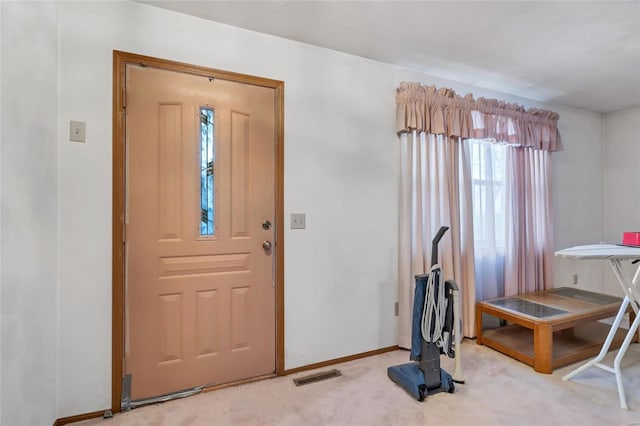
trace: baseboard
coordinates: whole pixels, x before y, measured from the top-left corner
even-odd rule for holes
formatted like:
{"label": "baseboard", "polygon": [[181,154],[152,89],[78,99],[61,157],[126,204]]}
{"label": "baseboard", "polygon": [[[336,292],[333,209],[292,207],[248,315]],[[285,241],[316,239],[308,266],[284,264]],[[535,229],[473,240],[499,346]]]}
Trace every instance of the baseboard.
{"label": "baseboard", "polygon": [[96,418],[103,417],[106,410],[98,411],[89,413],[81,414],[57,419],[53,424],[53,426],[60,426],[77,422]]}
{"label": "baseboard", "polygon": [[398,345],[393,345],[395,346],[391,346],[370,351],[334,359],[290,369],[284,371],[284,374],[287,375],[315,369],[355,360],[367,357],[381,354],[394,351],[400,349]]}

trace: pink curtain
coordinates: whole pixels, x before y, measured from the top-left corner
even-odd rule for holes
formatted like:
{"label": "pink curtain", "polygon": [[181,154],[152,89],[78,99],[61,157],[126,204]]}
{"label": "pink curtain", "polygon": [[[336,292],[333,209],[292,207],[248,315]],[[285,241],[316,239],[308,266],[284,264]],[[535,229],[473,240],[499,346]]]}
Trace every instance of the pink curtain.
{"label": "pink curtain", "polygon": [[468,145],[461,141],[471,138],[483,139],[508,145],[508,186],[506,195],[509,208],[506,233],[508,242],[504,259],[506,294],[513,294],[553,287],[552,266],[553,235],[550,196],[550,152],[562,149],[557,127],[558,113],[539,109],[530,109],[493,99],[474,99],[472,95],[460,96],[450,89],[403,82],[397,90],[397,129],[401,143],[402,181],[400,215],[399,287],[399,346],[410,347],[412,301],[415,275],[428,271],[431,239],[441,225],[451,226],[450,237],[442,241],[440,252],[444,276],[456,280],[462,291],[463,309],[463,335],[475,337],[475,306],[476,298],[471,195],[471,177]]}
{"label": "pink curtain", "polygon": [[505,269],[505,296],[533,292],[553,288],[553,223],[551,211],[551,189],[550,152],[528,148],[509,148],[507,152],[506,173],[506,195],[509,212],[506,216],[507,227],[506,232]]}
{"label": "pink curtain", "polygon": [[471,94],[461,97],[452,90],[447,88],[438,89],[434,86],[423,86],[418,83],[402,82],[396,92],[397,113],[396,120],[396,129],[399,134],[414,131],[464,138],[488,139],[509,145],[527,147],[548,151],[561,150],[561,141],[557,128],[558,114],[554,112],[535,108],[527,109],[519,105],[493,99],[479,98],[475,100]]}
{"label": "pink curtain", "polygon": [[463,314],[462,329],[465,336],[475,336],[475,318],[474,314],[475,300],[472,212],[470,186],[463,183],[470,180],[468,152],[464,143],[458,138],[448,138],[441,135],[414,132],[401,134],[401,156],[402,174],[401,185],[399,276],[399,346],[409,348],[411,344],[411,317],[415,279],[415,275],[429,272],[431,264],[431,244],[434,236],[441,226],[450,226],[449,230],[439,244],[440,265],[445,279],[454,279],[460,288]]}

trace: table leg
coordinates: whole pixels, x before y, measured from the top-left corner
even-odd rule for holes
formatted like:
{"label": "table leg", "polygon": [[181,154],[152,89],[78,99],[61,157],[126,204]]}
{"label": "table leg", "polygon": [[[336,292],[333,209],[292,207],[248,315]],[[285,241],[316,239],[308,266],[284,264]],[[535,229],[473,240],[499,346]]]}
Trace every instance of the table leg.
{"label": "table leg", "polygon": [[534,326],[534,370],[541,373],[551,374],[553,370],[552,366],[553,354],[553,333],[551,325],[547,323],[536,323]]}
{"label": "table leg", "polygon": [[482,314],[482,308],[478,306],[476,308],[476,343],[480,345],[482,345],[483,344],[482,339],[482,333],[483,329],[482,320],[483,315]]}
{"label": "table leg", "polygon": [[626,335],[622,345],[617,354],[614,361],[614,369],[618,390],[621,408],[628,409],[626,401],[625,392],[623,387],[621,369],[621,362],[630,344],[634,338],[640,324],[640,315],[635,318]]}
{"label": "table leg", "polygon": [[[610,347],[619,326],[626,312],[629,303],[629,299],[626,295],[617,314],[600,352],[595,358],[591,360],[561,378],[564,380],[568,380],[592,366],[598,364],[606,355]],[[636,319],[640,317],[639,315]]]}

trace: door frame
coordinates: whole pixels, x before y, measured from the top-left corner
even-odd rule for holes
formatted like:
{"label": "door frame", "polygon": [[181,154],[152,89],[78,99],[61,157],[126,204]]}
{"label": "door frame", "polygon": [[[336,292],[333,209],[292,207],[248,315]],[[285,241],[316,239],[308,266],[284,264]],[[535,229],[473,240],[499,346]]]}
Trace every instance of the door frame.
{"label": "door frame", "polygon": [[124,225],[125,199],[125,79],[125,64],[133,64],[235,82],[271,88],[275,89],[275,227],[276,282],[275,309],[276,348],[275,374],[284,376],[284,192],[284,82],[280,81],[225,71],[152,57],[114,50],[113,55],[113,102],[112,131],[113,135],[112,216],[112,412],[121,412],[122,385],[124,366],[124,340],[125,336],[124,321],[125,304],[124,295],[125,272],[124,251],[125,230]]}

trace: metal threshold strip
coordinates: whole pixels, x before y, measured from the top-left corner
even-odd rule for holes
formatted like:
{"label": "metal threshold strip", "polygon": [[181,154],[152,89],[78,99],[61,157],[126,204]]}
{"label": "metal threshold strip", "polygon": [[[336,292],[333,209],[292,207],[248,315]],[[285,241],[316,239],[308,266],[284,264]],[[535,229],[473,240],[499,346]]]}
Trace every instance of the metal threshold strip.
{"label": "metal threshold strip", "polygon": [[318,373],[298,378],[293,380],[296,386],[300,386],[308,384],[341,376],[340,370],[334,369],[332,370]]}
{"label": "metal threshold strip", "polygon": [[203,387],[197,387],[195,388],[181,391],[149,398],[136,400],[130,402],[130,408],[133,409],[146,405],[159,403],[166,402],[171,400],[183,398],[187,397],[201,393]]}
{"label": "metal threshold strip", "polygon": [[126,411],[147,405],[161,403],[177,399],[185,398],[191,396],[201,393],[206,388],[214,386],[216,384],[211,383],[192,388],[153,397],[135,400],[129,400],[130,392],[130,378],[129,380],[127,392],[123,392],[123,397],[121,407],[122,411]]}

